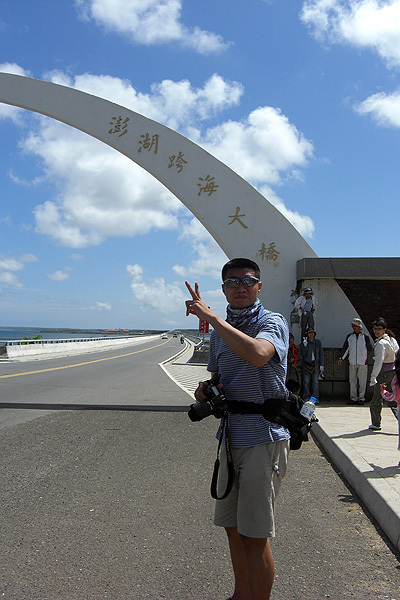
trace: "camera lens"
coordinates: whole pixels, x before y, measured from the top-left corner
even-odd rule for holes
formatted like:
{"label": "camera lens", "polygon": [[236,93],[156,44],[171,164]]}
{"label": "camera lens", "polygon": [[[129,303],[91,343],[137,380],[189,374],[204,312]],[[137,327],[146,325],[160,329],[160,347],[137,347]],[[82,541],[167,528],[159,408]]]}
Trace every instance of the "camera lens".
{"label": "camera lens", "polygon": [[193,422],[202,420],[204,418],[212,414],[211,406],[208,401],[197,403],[191,405],[188,414],[189,417]]}

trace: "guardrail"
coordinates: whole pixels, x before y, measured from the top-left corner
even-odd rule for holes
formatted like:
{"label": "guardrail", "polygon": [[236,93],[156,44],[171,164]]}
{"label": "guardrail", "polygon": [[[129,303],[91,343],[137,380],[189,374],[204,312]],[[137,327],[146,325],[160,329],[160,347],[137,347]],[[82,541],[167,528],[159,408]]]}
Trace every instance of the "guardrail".
{"label": "guardrail", "polygon": [[127,339],[128,337],[132,337],[136,338],[141,336],[102,336],[100,337],[91,337],[69,338],[30,339],[10,340],[0,340],[0,345],[6,346],[40,344],[38,345],[47,344],[61,343],[80,342],[95,341],[99,340],[120,339]]}
{"label": "guardrail", "polygon": [[186,338],[190,340],[194,343],[196,347],[200,346],[203,342],[202,338],[199,336],[189,334],[189,335],[185,333],[184,336]]}
{"label": "guardrail", "polygon": [[130,345],[150,340],[159,337],[157,334],[152,336],[130,336],[116,337],[106,336],[98,337],[43,339],[35,340],[8,340],[0,341],[0,348],[3,347],[8,358],[20,356],[29,356],[37,354],[54,354],[76,350],[79,351],[89,351],[93,349],[115,346]]}

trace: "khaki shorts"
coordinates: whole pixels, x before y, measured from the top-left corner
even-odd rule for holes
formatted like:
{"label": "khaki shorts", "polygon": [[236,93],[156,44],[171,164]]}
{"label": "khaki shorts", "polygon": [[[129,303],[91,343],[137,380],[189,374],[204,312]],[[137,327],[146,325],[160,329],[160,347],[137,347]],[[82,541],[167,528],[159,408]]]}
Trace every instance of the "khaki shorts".
{"label": "khaki shorts", "polygon": [[[235,471],[235,481],[231,492],[224,500],[216,500],[214,518],[214,524],[223,527],[236,527],[240,534],[249,537],[260,538],[275,537],[274,508],[281,482],[286,472],[289,449],[289,440],[276,442],[267,443],[245,448],[231,448]],[[225,446],[221,447],[221,462],[218,485],[218,494],[222,495],[226,488],[227,476],[227,468]]]}

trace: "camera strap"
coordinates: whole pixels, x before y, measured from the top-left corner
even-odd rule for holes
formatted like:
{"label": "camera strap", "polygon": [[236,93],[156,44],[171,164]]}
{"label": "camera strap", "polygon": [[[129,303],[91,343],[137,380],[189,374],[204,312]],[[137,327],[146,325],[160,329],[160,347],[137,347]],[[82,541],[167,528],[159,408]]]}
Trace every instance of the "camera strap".
{"label": "camera strap", "polygon": [[[221,422],[221,436],[219,441],[216,460],[214,464],[214,468],[211,485],[211,497],[217,500],[221,500],[227,497],[232,489],[235,477],[234,467],[232,454],[229,439],[228,416],[227,411],[224,411]],[[220,464],[219,454],[224,436],[225,438],[225,444],[228,473],[228,479],[225,491],[221,496],[218,496],[217,487]]]}
{"label": "camera strap", "polygon": [[262,414],[265,419],[273,423],[276,423],[288,429],[290,434],[290,450],[298,450],[301,446],[303,441],[307,441],[309,432],[313,423],[318,421],[314,414],[310,421],[301,415],[301,409],[304,402],[297,394],[290,393],[287,399],[270,398],[261,403],[256,403],[241,401],[228,401],[228,411],[233,414]]}

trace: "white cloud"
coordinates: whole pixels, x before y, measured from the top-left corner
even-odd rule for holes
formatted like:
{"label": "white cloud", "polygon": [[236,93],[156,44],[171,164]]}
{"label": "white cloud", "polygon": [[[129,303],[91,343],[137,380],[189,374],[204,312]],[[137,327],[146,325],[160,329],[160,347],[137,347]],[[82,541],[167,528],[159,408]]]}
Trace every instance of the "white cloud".
{"label": "white cloud", "polygon": [[181,22],[182,0],[76,0],[76,4],[82,16],[86,19],[92,19],[109,30],[123,35],[134,43],[148,45],[157,45],[175,42],[204,54],[214,53],[226,49],[230,44],[225,42],[220,35],[203,30],[196,26],[192,28],[187,27]]}
{"label": "white cloud", "polygon": [[360,48],[368,48],[377,52],[389,66],[400,65],[400,0],[305,0],[300,16],[303,23],[312,28],[316,37],[321,40],[326,40],[333,43],[347,43]]}
{"label": "white cloud", "polygon": [[8,173],[9,178],[16,184],[20,186],[27,187],[33,187],[41,184],[45,182],[45,177],[36,177],[32,180],[29,180],[23,179],[17,176],[10,170]]}
{"label": "white cloud", "polygon": [[14,272],[22,269],[23,268],[23,264],[20,260],[10,257],[8,258],[0,259],[0,269],[6,271],[12,271]]}
{"label": "white cloud", "polygon": [[24,76],[30,76],[30,71],[26,70],[16,63],[10,63],[6,62],[8,63],[1,63],[0,66],[0,72]]}
{"label": "white cloud", "polygon": [[[289,120],[279,109],[267,106],[258,108],[250,113],[248,117],[239,122],[229,121],[210,129],[202,137],[199,132],[192,134],[194,140],[229,166],[258,189],[294,226],[305,237],[312,237],[314,232],[314,224],[310,217],[288,209],[282,199],[271,189],[271,185],[280,185],[283,178],[292,178],[301,179],[300,168],[306,166],[314,151],[313,145]],[[208,245],[207,251],[211,250]]]}
{"label": "white cloud", "polygon": [[30,253],[28,253],[23,255],[18,258],[10,257],[0,258],[0,281],[1,283],[11,287],[16,287],[20,288],[25,286],[20,280],[16,273],[24,268],[25,263],[34,262],[38,260],[36,256]]}
{"label": "white cloud", "polygon": [[[24,151],[42,159],[44,178],[55,186],[58,194],[34,208],[37,232],[50,237],[55,243],[77,249],[98,245],[111,236],[133,236],[159,230],[175,230],[184,237],[188,212],[180,202],[154,178],[127,158],[91,137],[56,121],[33,115],[34,126],[19,145]],[[313,146],[279,109],[267,106],[257,108],[239,121],[220,121],[219,125],[206,128],[206,119],[217,119],[221,111],[237,105],[244,91],[241,84],[228,81],[215,73],[202,87],[194,88],[188,80],[177,81],[165,80],[152,86],[150,93],[137,92],[129,82],[114,77],[85,74],[72,78],[59,71],[46,74],[50,80],[110,99],[175,129],[198,143],[239,173],[262,191],[272,185],[278,185],[287,178],[297,177],[313,154]],[[218,272],[225,256],[203,227],[203,241],[193,237],[190,265],[175,265],[175,273],[189,276],[209,271],[211,263],[214,276]],[[277,199],[267,196],[303,235],[311,235],[313,226],[310,218],[288,210],[281,199]]]}
{"label": "white cloud", "polygon": [[0,217],[0,224],[3,223],[7,225],[11,225],[12,221],[10,215],[8,215],[4,217]]}
{"label": "white cloud", "polygon": [[0,269],[0,281],[1,283],[10,287],[15,287],[20,288],[25,286],[21,283],[21,282],[16,274],[10,271]]}
{"label": "white cloud", "polygon": [[66,269],[64,270],[57,270],[53,273],[47,273],[47,276],[50,280],[60,282],[69,279],[70,275],[70,270],[72,269]]}
{"label": "white cloud", "polygon": [[[11,119],[14,123],[18,124],[22,124],[24,113],[25,112],[23,109],[2,103],[0,103],[0,119]],[[0,72],[24,76],[29,76],[30,72],[25,70],[16,63],[5,63],[0,63]]]}
{"label": "white cloud", "polygon": [[96,310],[101,311],[105,310],[108,311],[112,309],[112,307],[110,303],[106,302],[102,302],[96,301],[95,305],[89,307],[90,310]]}
{"label": "white cloud", "polygon": [[83,255],[76,253],[72,253],[70,256],[71,259],[74,260],[84,260],[85,257]]}
{"label": "white cloud", "polygon": [[138,264],[133,264],[135,265],[127,265],[127,270],[132,280],[132,283],[139,282],[141,283],[144,270],[143,267]]}
{"label": "white cloud", "polygon": [[308,215],[302,215],[297,211],[293,211],[287,208],[282,199],[277,195],[274,192],[269,186],[262,186],[260,189],[261,193],[285,216],[299,232],[303,237],[312,238],[315,230],[314,222]]}
{"label": "white cloud", "polygon": [[71,224],[72,220],[69,215],[67,209],[65,212],[65,218],[60,209],[54,202],[47,201],[42,205],[35,206],[34,212],[36,223],[36,232],[47,235],[62,245],[74,248],[82,248],[98,244],[102,241],[102,237],[95,232],[90,232],[86,234],[82,233],[79,227],[80,223],[75,224]]}
{"label": "white cloud", "polygon": [[[400,0],[351,0],[347,1],[339,0],[306,0],[301,13],[301,18],[304,23],[313,29],[315,36],[321,40],[326,40],[333,43],[346,43],[359,48],[368,48],[379,54],[388,67],[398,67],[400,63]],[[400,127],[400,90],[390,94],[382,92],[372,95],[353,107],[359,115],[370,115],[379,125],[389,127]]]}
{"label": "white cloud", "polygon": [[370,115],[380,126],[400,128],[400,90],[392,94],[378,93],[371,96],[361,103],[356,106],[355,109],[360,115]]}
{"label": "white cloud", "polygon": [[249,116],[241,121],[229,121],[208,130],[200,142],[204,147],[227,164],[247,180],[256,185],[265,184],[276,184],[280,182],[282,173],[290,172],[299,167],[304,167],[313,153],[313,144],[305,138],[279,109],[266,106],[252,111]]}
{"label": "white cloud", "polygon": [[[131,288],[134,299],[140,305],[142,312],[154,310],[157,315],[171,315],[175,314],[177,321],[167,320],[165,317],[163,321],[171,327],[175,326],[185,312],[185,302],[189,297],[189,293],[182,283],[182,279],[186,277],[193,277],[193,284],[197,275],[202,275],[199,272],[195,273],[193,269],[188,269],[192,272],[180,275],[181,280],[170,284],[166,283],[164,278],[155,278],[145,281],[144,276],[144,270],[142,266],[138,264],[127,265],[127,270],[131,280]],[[201,290],[200,292],[203,299],[213,310],[217,314],[224,318],[226,311],[226,301],[220,287],[213,290]],[[198,327],[198,319],[191,316],[188,320],[187,325],[189,328]],[[213,256],[208,256],[209,266],[209,272],[212,268]],[[226,256],[222,262],[221,267],[227,261]],[[217,278],[220,280],[220,271]]]}
{"label": "white cloud", "polygon": [[31,253],[26,253],[28,254],[20,255],[22,256],[18,259],[22,262],[37,262],[38,260],[37,256]]}
{"label": "white cloud", "polygon": [[183,225],[180,237],[180,241],[186,241],[190,244],[191,250],[191,255],[194,257],[187,266],[181,265],[174,265],[173,270],[180,278],[189,278],[207,275],[219,280],[222,267],[228,259],[225,254],[206,229],[196,218],[192,218],[189,222]]}
{"label": "white cloud", "polygon": [[183,291],[181,283],[168,283],[162,278],[158,278],[150,279],[147,283],[143,278],[144,269],[141,265],[136,264],[132,265],[127,265],[127,271],[131,280],[131,288],[133,296],[143,312],[149,310],[154,310],[161,314],[167,314],[175,312],[180,305],[184,310],[184,302],[187,298]]}
{"label": "white cloud", "polygon": [[[155,179],[127,158],[90,137],[57,122],[39,118],[40,127],[31,132],[21,145],[26,152],[41,157],[48,178],[63,186],[58,200],[49,200],[35,208],[36,231],[49,236],[55,241],[65,246],[83,248],[99,244],[108,236],[130,236],[147,233],[153,230],[173,230],[178,228],[178,215],[183,209],[181,203]],[[103,97],[108,97],[150,117],[177,128],[186,120],[192,123],[225,107],[237,103],[243,90],[239,84],[227,82],[217,75],[212,76],[201,89],[193,89],[188,81],[175,82],[167,80],[153,86],[151,95],[139,94],[128,84],[116,78],[88,76],[77,77],[74,82],[58,72],[51,74],[52,81],[66,84]]]}
{"label": "white cloud", "polygon": [[86,73],[72,78],[60,71],[52,71],[44,74],[45,78],[55,83],[71,87],[110,100],[164,124],[174,129],[182,129],[203,120],[208,119],[224,109],[238,105],[244,92],[243,86],[238,82],[226,80],[218,74],[214,74],[207,80],[202,88],[193,88],[189,80],[174,81],[167,79],[151,85],[151,93],[138,92],[129,81],[114,77]]}
{"label": "white cloud", "polygon": [[155,179],[127,158],[90,137],[52,121],[42,121],[42,127],[39,133],[32,133],[23,144],[24,150],[43,158],[48,179],[61,186],[60,196],[35,207],[36,231],[49,236],[62,245],[74,248],[83,248],[98,245],[108,236],[131,236],[147,233],[155,229],[176,229],[178,225],[177,214],[182,208],[181,203]]}

